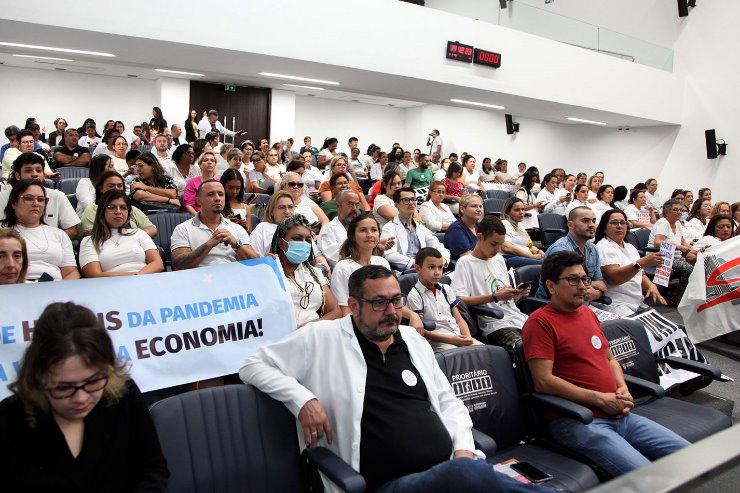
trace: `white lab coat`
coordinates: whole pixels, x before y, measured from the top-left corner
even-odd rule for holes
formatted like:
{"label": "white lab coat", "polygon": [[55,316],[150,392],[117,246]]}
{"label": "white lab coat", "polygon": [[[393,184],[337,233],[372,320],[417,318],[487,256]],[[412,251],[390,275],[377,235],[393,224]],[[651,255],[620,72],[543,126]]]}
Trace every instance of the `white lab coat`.
{"label": "white lab coat", "polygon": [[[318,443],[328,448],[359,472],[360,464],[361,421],[365,394],[367,367],[352,325],[351,314],[338,320],[313,322],[273,344],[261,348],[249,358],[239,372],[241,379],[280,401],[296,416],[309,400],[317,398],[326,412],[334,432],[333,444],[328,444],[324,436]],[[400,326],[401,334],[407,345],[412,363],[419,373],[427,389],[432,410],[439,416],[450,435],[453,446],[450,458],[455,450],[475,450],[471,429],[472,423],[466,407],[455,395],[447,379],[437,364],[431,346],[412,327]],[[304,447],[303,433],[300,423],[296,420],[299,443]],[[338,491],[330,484],[325,482],[329,491]]]}
{"label": "white lab coat", "polygon": [[[406,254],[408,250],[408,234],[400,216],[397,216],[382,227],[381,239],[389,237],[395,237],[396,241],[394,247],[385,252],[384,256],[391,265],[400,270],[410,269],[413,265],[414,259],[409,258]],[[449,263],[450,257],[450,252],[442,245],[434,234],[422,224],[416,223],[416,232],[420,242],[421,248],[427,247],[431,247],[439,250],[447,263]]]}

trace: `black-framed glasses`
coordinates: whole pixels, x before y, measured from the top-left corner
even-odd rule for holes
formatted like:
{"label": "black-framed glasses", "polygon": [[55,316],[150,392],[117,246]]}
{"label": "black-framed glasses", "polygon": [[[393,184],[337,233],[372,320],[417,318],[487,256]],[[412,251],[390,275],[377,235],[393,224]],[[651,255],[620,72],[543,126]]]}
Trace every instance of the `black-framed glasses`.
{"label": "black-framed glasses", "polygon": [[50,397],[54,399],[63,399],[72,397],[80,390],[84,390],[87,394],[102,390],[107,385],[109,378],[108,376],[100,376],[86,382],[81,385],[75,385],[65,384],[50,388],[46,388],[47,392],[49,392]]}
{"label": "black-framed glasses", "polygon": [[299,304],[302,309],[307,309],[310,301],[310,296],[313,291],[314,287],[314,283],[309,281],[308,280],[305,284],[303,291],[304,295],[299,299]]}
{"label": "black-framed glasses", "polygon": [[399,199],[399,203],[404,204],[409,204],[416,201],[415,197],[404,197]]}
{"label": "black-framed glasses", "polygon": [[587,276],[579,277],[581,276],[572,275],[570,276],[566,276],[558,278],[558,280],[566,280],[570,286],[578,286],[581,281],[585,286],[590,286],[592,282],[591,278]]}
{"label": "black-framed glasses", "polygon": [[369,299],[359,298],[359,302],[360,301],[370,304],[372,307],[373,311],[381,312],[386,310],[390,303],[395,309],[399,309],[404,307],[406,303],[406,296],[400,295],[390,299],[375,299],[371,300]]}
{"label": "black-framed glasses", "polygon": [[627,223],[626,221],[609,221],[608,224],[614,226],[619,226],[624,227],[628,224]]}
{"label": "black-framed glasses", "polygon": [[107,205],[105,209],[112,212],[116,211],[127,212],[128,210],[128,206],[124,205],[121,206],[117,205]]}

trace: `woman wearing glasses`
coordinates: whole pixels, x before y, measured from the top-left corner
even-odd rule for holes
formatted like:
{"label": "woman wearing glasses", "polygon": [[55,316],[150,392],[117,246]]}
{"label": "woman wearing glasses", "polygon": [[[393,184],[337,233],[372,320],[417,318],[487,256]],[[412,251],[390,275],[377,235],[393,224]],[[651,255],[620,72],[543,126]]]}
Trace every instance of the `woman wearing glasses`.
{"label": "woman wearing glasses", "polygon": [[103,194],[98,207],[91,235],[83,239],[80,246],[79,261],[84,276],[88,278],[138,275],[162,272],[164,268],[158,249],[146,231],[130,227],[131,203],[123,191],[114,189]]}
{"label": "woman wearing glasses", "polygon": [[312,237],[308,221],[302,215],[298,214],[281,221],[276,230],[271,243],[270,252],[278,257],[292,302],[294,318],[298,329],[309,322],[317,320],[333,320],[341,317],[341,311],[323,273],[314,266],[314,256],[312,250]]}
{"label": "woman wearing glasses", "polygon": [[305,183],[304,185],[301,175],[295,172],[286,172],[283,176],[280,189],[289,192],[293,200],[295,209],[293,213],[302,215],[312,225],[319,223],[321,227],[329,223],[329,219],[319,206],[304,194]]}
{"label": "woman wearing glasses", "polygon": [[657,252],[641,257],[635,247],[625,240],[630,228],[629,222],[625,213],[616,209],[612,209],[604,213],[595,233],[596,246],[599,253],[600,268],[608,289],[608,293],[613,301],[608,310],[624,316],[632,315],[641,305],[644,299],[643,293],[654,302],[666,305],[666,300],[662,297],[657,287],[645,273],[644,269],[649,266],[660,266],[663,261],[663,256]]}
{"label": "woman wearing glasses", "polygon": [[263,220],[254,229],[250,235],[250,239],[253,247],[261,256],[265,256],[270,251],[271,243],[278,225],[284,220],[294,215],[295,206],[291,194],[286,191],[282,190],[274,193],[268,202]]}
{"label": "woman wearing glasses", "polygon": [[[347,174],[347,160],[345,156],[338,153],[329,163],[329,168],[331,171],[331,175],[327,176],[325,181],[319,186],[319,193],[322,201],[327,201],[334,198],[329,181],[331,177],[336,174]],[[362,210],[367,211],[371,210],[365,198],[364,190],[354,181],[350,180],[349,187],[359,194],[360,200]]]}
{"label": "woman wearing glasses", "polygon": [[128,375],[122,362],[117,361],[111,340],[95,314],[88,309],[72,303],[55,303],[48,306],[34,325],[33,338],[24,355],[17,380],[10,385],[13,395],[0,402],[0,435],[3,441],[0,458],[4,466],[2,483],[4,491],[84,491],[129,492],[134,491],[165,492],[169,474],[152,420],[138,388]]}
{"label": "woman wearing glasses", "polygon": [[46,205],[48,201],[43,183],[37,180],[24,179],[15,183],[9,197],[5,212],[6,217],[2,225],[13,228],[25,239],[28,251],[29,263],[27,281],[52,281],[76,279],[80,278],[71,242],[63,230],[45,225],[42,221]]}
{"label": "woman wearing glasses", "polygon": [[445,184],[440,181],[435,181],[430,186],[426,201],[419,207],[419,213],[424,222],[424,225],[433,232],[445,232],[456,219],[448,205],[443,203],[446,193],[446,189]]}

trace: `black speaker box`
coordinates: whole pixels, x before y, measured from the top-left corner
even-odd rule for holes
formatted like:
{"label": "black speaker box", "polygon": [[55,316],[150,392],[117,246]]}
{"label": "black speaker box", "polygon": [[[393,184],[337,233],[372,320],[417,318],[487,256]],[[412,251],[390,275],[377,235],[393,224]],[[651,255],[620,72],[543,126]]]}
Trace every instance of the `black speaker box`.
{"label": "black speaker box", "polygon": [[506,128],[507,134],[511,135],[519,131],[519,124],[513,122],[513,117],[509,114],[505,114]]}
{"label": "black speaker box", "polygon": [[677,0],[679,17],[685,17],[689,15],[688,6],[688,1],[686,0]]}
{"label": "black speaker box", "polygon": [[718,157],[716,139],[715,129],[705,130],[706,147],[707,155],[707,159],[714,159]]}

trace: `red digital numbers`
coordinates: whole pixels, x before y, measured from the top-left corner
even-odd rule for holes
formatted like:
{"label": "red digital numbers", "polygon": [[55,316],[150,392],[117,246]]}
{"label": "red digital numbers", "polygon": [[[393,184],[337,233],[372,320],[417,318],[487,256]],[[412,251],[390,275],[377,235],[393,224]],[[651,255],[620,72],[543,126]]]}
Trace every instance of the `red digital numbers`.
{"label": "red digital numbers", "polygon": [[475,48],[475,56],[473,62],[477,64],[488,66],[495,68],[500,67],[501,63],[501,55],[498,53],[488,51]]}
{"label": "red digital numbers", "polygon": [[473,61],[474,49],[472,46],[463,44],[456,42],[448,41],[447,48],[446,57],[453,60],[460,61],[466,63],[470,63]]}

